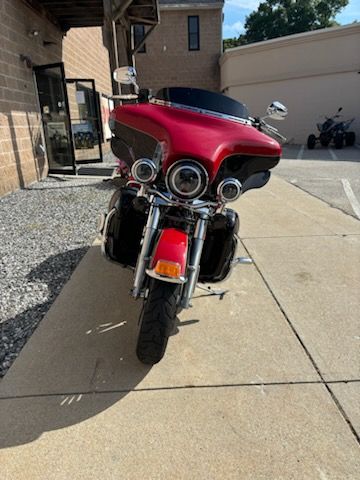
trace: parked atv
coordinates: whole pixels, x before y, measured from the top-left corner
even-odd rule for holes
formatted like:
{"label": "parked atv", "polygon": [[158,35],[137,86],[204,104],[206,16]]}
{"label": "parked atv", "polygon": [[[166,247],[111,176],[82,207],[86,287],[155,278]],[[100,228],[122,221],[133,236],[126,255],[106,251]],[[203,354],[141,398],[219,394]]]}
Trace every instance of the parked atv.
{"label": "parked atv", "polygon": [[336,119],[340,117],[340,113],[342,110],[341,106],[333,117],[325,117],[326,119],[324,123],[317,123],[317,127],[320,133],[318,137],[313,134],[309,135],[307,142],[308,149],[314,149],[317,142],[319,142],[322,146],[327,147],[333,141],[336,149],[341,149],[345,141],[346,146],[354,146],[356,138],[354,131],[348,131],[350,126],[354,120],[354,118],[346,121],[336,121]]}

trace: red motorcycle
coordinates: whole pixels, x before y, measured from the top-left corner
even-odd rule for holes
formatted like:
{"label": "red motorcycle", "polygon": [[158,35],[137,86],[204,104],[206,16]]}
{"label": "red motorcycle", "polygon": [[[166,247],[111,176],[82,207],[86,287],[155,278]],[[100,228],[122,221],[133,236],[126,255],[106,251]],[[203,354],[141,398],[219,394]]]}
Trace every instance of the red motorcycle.
{"label": "red motorcycle", "polygon": [[121,95],[117,98],[136,101],[115,107],[110,116],[110,126],[113,135],[111,142],[112,152],[130,168],[126,184],[116,191],[110,202],[109,212],[102,216],[100,231],[102,235],[102,250],[106,258],[134,271],[132,297],[143,299],[136,353],[141,362],[153,365],[162,359],[179,310],[191,307],[191,299],[197,284],[222,282],[237,263],[249,263],[249,259],[235,258],[238,239],[239,219],[236,211],[225,206],[235,201],[247,190],[264,187],[270,177],[270,170],[280,161],[281,149],[279,143],[261,131],[283,138],[275,128],[265,123],[265,118],[284,119],[288,110],[277,101],[268,107],[268,117],[251,119],[245,105],[221,94],[193,88],[163,88],[152,98],[147,91],[137,89],[135,68],[123,67],[115,71],[114,78],[121,83],[134,85],[135,94]]}

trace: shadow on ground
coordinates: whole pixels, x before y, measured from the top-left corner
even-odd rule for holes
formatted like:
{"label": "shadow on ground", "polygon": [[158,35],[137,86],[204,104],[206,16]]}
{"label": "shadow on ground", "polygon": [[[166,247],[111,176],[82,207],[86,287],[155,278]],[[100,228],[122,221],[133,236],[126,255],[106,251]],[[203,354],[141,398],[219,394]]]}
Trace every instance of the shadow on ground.
{"label": "shadow on ground", "polygon": [[[137,360],[135,352],[139,315],[141,304],[128,297],[133,273],[103,260],[99,252],[99,247],[91,247],[87,254],[65,286],[41,324],[23,350],[21,354],[0,384],[0,449],[31,442],[46,432],[70,426],[99,414],[129,393],[146,376],[150,369]],[[47,260],[30,274],[31,278],[48,282],[50,290],[56,292],[63,279],[61,275],[62,257]],[[19,316],[18,320],[36,314],[37,306]],[[79,249],[78,254],[83,253],[83,249]]]}

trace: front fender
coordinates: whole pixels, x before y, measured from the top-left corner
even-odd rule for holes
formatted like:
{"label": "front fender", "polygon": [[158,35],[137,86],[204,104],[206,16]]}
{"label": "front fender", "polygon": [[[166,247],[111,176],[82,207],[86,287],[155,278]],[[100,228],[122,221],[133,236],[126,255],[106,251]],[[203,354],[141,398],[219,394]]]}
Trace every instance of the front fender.
{"label": "front fender", "polygon": [[175,283],[186,283],[186,271],[188,252],[188,235],[183,231],[173,228],[167,228],[162,230],[154,247],[152,258],[149,269],[147,269],[147,274],[154,278]]}

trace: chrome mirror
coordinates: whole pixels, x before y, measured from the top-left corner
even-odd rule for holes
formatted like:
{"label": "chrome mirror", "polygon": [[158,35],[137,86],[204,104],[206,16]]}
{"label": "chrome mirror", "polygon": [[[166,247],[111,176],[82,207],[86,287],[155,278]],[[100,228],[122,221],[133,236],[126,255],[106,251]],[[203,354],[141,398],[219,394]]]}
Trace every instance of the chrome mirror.
{"label": "chrome mirror", "polygon": [[114,80],[119,83],[127,85],[137,85],[136,80],[136,71],[134,67],[128,66],[123,66],[125,67],[120,67],[114,70],[113,75]]}
{"label": "chrome mirror", "polygon": [[282,120],[287,116],[288,112],[287,108],[281,103],[278,101],[274,101],[269,105],[267,109],[267,116],[275,120]]}

